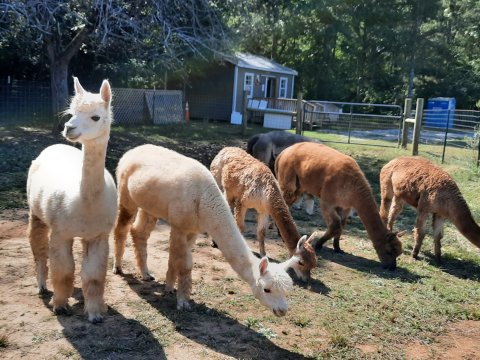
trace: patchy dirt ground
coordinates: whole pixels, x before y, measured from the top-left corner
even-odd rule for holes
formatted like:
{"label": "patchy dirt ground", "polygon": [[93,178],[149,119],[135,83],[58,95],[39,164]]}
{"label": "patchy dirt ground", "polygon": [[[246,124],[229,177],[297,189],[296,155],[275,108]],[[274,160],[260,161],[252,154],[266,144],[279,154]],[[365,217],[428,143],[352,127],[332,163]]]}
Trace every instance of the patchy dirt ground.
{"label": "patchy dirt ground", "polygon": [[[0,141],[0,175],[9,172],[10,176],[0,177],[0,189],[5,198],[13,199],[16,203],[8,203],[9,210],[0,211],[0,358],[7,359],[272,359],[332,358],[337,359],[480,359],[480,321],[469,320],[450,322],[436,333],[442,334],[426,340],[407,341],[409,335],[399,334],[394,341],[385,341],[381,334],[362,341],[351,340],[342,333],[351,320],[348,312],[343,311],[342,303],[355,301],[350,294],[356,291],[355,282],[362,273],[361,284],[383,283],[384,279],[389,280],[389,290],[398,283],[382,273],[369,241],[365,241],[354,225],[341,243],[346,255],[334,254],[329,248],[313,274],[313,281],[307,285],[296,284],[288,316],[278,319],[254,299],[248,286],[238,278],[218,250],[211,247],[208,239],[200,236],[194,249],[193,290],[193,311],[177,312],[174,295],[164,293],[164,284],[168,255],[169,225],[159,222],[149,241],[149,267],[156,277],[156,281],[144,282],[138,277],[130,241],[125,256],[124,277],[107,272],[106,301],[109,308],[104,324],[90,325],[84,316],[80,280],[81,246],[77,242],[74,247],[76,264],[75,290],[70,302],[73,313],[69,316],[53,316],[49,297],[41,298],[37,294],[32,255],[26,234],[27,214],[24,196],[26,170],[31,160],[46,146],[60,140],[47,132],[23,128],[20,134],[3,132]],[[163,130],[153,137],[156,144],[166,145],[207,165],[223,146],[244,146],[246,140],[217,134],[215,141],[195,142],[192,138],[170,141],[163,139]],[[112,136],[107,165],[110,171],[114,170],[119,157],[128,149],[145,142],[144,134],[119,132]],[[282,261],[287,253],[275,230],[271,230],[267,236],[267,252],[272,259]],[[293,214],[302,233],[309,233],[322,221],[318,213],[312,220],[300,211]],[[254,240],[253,214],[249,213],[245,238],[253,250],[259,250]],[[361,313],[371,303],[393,306],[388,301],[368,297],[364,303],[350,307]],[[397,270],[398,278],[408,284],[423,277],[405,270]],[[352,333],[370,330],[361,320]],[[340,327],[330,326],[327,331],[325,319],[330,325],[339,317]],[[476,280],[476,276],[465,276],[465,286]],[[410,302],[410,293],[404,292],[406,300]],[[427,286],[420,284],[416,289],[425,290]],[[404,285],[405,290],[418,285]],[[155,130],[145,129],[148,135]],[[325,309],[331,313],[329,318]]]}
{"label": "patchy dirt ground", "polygon": [[[25,236],[27,217],[25,210],[3,212],[0,224],[0,292],[1,296],[0,335],[5,336],[8,346],[0,348],[0,354],[3,359],[179,359],[223,359],[227,358],[264,359],[301,359],[310,358],[308,351],[302,355],[302,350],[297,345],[303,337],[316,337],[320,342],[327,341],[321,329],[303,329],[283,321],[277,329],[274,324],[269,327],[277,335],[270,340],[267,333],[253,328],[255,324],[249,324],[249,315],[269,312],[254,301],[243,302],[237,312],[218,310],[222,303],[239,304],[237,300],[249,295],[248,285],[241,282],[223,258],[219,250],[210,247],[208,239],[200,237],[194,249],[193,292],[194,308],[192,312],[176,312],[174,295],[164,294],[163,283],[168,256],[169,225],[159,222],[149,242],[149,267],[156,276],[156,281],[142,282],[137,275],[131,246],[127,247],[125,259],[125,276],[115,276],[110,270],[107,276],[106,299],[109,309],[104,323],[99,325],[88,324],[83,314],[81,293],[78,273],[81,251],[79,244],[74,245],[77,268],[74,296],[70,301],[73,314],[69,316],[54,316],[49,305],[50,297],[42,298],[37,295],[31,250]],[[447,332],[428,344],[417,342],[405,345],[406,358],[419,360],[430,359],[478,359],[480,355],[480,323],[476,321],[463,321],[452,324]],[[281,242],[270,239],[266,247],[273,258],[282,256],[285,252]],[[357,344],[363,358],[373,358],[378,349],[378,344]],[[221,297],[209,298],[208,290],[212,287],[220,286]],[[247,221],[247,234],[253,233],[253,221]],[[253,250],[258,246],[248,239]]]}

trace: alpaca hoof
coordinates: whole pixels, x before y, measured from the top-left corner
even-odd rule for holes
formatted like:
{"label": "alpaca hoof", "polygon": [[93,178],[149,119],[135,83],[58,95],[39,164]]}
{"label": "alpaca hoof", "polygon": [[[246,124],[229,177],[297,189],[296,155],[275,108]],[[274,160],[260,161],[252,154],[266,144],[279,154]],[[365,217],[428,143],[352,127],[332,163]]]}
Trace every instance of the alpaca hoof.
{"label": "alpaca hoof", "polygon": [[41,297],[47,297],[51,295],[53,293],[45,287],[41,286],[43,287],[40,287],[38,291],[38,295]]}
{"label": "alpaca hoof", "polygon": [[62,306],[54,306],[53,310],[54,314],[58,316],[59,315],[71,315],[72,313],[68,305],[64,305]]}
{"label": "alpaca hoof", "polygon": [[192,310],[192,308],[188,300],[181,300],[177,301],[177,310],[188,310],[186,311]]}
{"label": "alpaca hoof", "polygon": [[93,324],[98,324],[103,322],[104,320],[102,315],[98,314],[89,314],[88,317],[88,321],[92,323]]}
{"label": "alpaca hoof", "polygon": [[216,245],[215,241],[212,240],[211,245],[212,248],[218,248],[217,243]]}
{"label": "alpaca hoof", "polygon": [[118,275],[122,275],[124,274],[122,268],[117,266],[114,266],[113,269],[113,273]]}
{"label": "alpaca hoof", "polygon": [[149,273],[145,273],[144,275],[143,273],[142,279],[145,281],[151,281],[155,280],[154,276]]}
{"label": "alpaca hoof", "polygon": [[418,254],[412,253],[412,258],[416,260],[418,260]]}
{"label": "alpaca hoof", "polygon": [[175,288],[173,286],[169,285],[166,284],[165,287],[165,293],[172,294],[175,292]]}

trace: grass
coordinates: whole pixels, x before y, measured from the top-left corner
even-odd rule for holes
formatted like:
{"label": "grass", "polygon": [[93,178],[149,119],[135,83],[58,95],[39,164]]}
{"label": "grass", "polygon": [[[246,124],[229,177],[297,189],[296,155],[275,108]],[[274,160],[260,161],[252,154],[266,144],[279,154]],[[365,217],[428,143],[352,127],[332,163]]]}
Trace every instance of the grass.
{"label": "grass", "polygon": [[[240,332],[256,332],[262,336],[258,338],[250,336],[250,341],[262,342],[264,337],[273,343],[292,352],[319,359],[354,359],[366,357],[357,345],[367,344],[375,349],[368,357],[382,359],[396,359],[405,357],[405,350],[414,340],[430,345],[453,322],[461,320],[480,320],[480,257],[478,251],[450,225],[446,225],[443,246],[443,264],[439,266],[434,263],[432,238],[427,234],[418,262],[409,257],[413,246],[411,230],[415,221],[416,211],[406,206],[396,222],[396,227],[410,231],[403,239],[405,254],[399,258],[398,269],[394,272],[383,271],[378,265],[378,260],[359,218],[352,218],[341,240],[345,254],[334,254],[328,245],[322,252],[322,257],[312,275],[314,281],[305,287],[296,286],[290,300],[290,310],[285,319],[279,319],[266,312],[255,313],[258,303],[251,295],[237,290],[238,278],[222,274],[219,267],[213,265],[213,272],[219,272],[219,279],[215,284],[203,283],[194,287],[196,300],[200,304],[195,311],[195,319],[214,324],[220,322],[227,330],[233,323]],[[253,126],[245,136],[241,136],[239,127],[215,123],[193,122],[189,125],[161,127],[144,126],[131,128],[113,127],[107,162],[108,167],[112,172],[120,156],[128,149],[142,143],[162,144],[199,159],[207,165],[218,149],[226,145],[242,145],[252,133],[267,130]],[[0,170],[4,170],[0,183],[0,209],[25,208],[25,181],[29,163],[48,144],[61,141],[59,137],[51,135],[47,128],[19,128],[2,127],[0,131]],[[307,135],[321,140],[356,159],[371,184],[377,201],[379,197],[378,173],[384,164],[395,156],[408,155],[410,151],[389,147],[345,144],[342,136],[308,132]],[[164,347],[181,340],[179,333],[187,333],[193,314],[165,314],[153,307],[145,307],[145,303],[133,302],[130,307],[136,312],[135,321],[145,326]],[[476,219],[480,219],[480,183],[476,167],[465,164],[461,149],[452,149],[446,164],[442,165],[456,180]],[[323,226],[319,219],[314,221],[295,210],[293,214],[302,233],[306,233]],[[419,147],[421,154],[438,162],[439,148],[432,145]],[[0,347],[8,346],[8,339],[0,337]],[[204,345],[214,348],[214,340],[206,339]],[[116,352],[127,351],[112,343],[105,348],[117,346]],[[43,342],[44,338],[38,335],[32,342]],[[140,291],[140,295],[148,300],[148,295]]]}

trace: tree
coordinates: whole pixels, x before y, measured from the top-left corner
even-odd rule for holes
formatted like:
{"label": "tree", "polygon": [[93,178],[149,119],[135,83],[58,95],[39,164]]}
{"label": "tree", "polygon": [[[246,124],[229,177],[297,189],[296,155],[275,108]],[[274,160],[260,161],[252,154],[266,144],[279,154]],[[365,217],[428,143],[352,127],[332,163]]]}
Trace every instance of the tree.
{"label": "tree", "polygon": [[16,33],[16,38],[28,34],[41,44],[49,60],[53,107],[54,114],[58,114],[64,109],[68,95],[67,79],[70,61],[78,52],[87,50],[101,52],[113,47],[131,57],[140,56],[144,59],[153,59],[167,67],[176,67],[187,54],[203,55],[221,50],[225,42],[224,27],[215,9],[208,0],[152,0],[132,1],[124,0],[112,1],[90,0],[36,0],[22,1],[8,0],[0,3],[0,30],[3,34]]}

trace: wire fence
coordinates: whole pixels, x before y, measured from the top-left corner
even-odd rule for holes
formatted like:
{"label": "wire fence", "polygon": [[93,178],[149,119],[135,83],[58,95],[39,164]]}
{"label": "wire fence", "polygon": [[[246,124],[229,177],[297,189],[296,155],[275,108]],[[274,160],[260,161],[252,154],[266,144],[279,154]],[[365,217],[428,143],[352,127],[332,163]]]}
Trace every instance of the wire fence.
{"label": "wire fence", "polygon": [[402,108],[397,105],[374,104],[341,102],[319,101],[307,101],[308,104],[313,105],[313,109],[305,107],[304,110],[305,117],[310,117],[309,127],[315,131],[325,134],[338,134],[344,136],[344,141],[350,144],[363,144],[368,139],[368,144],[373,145],[394,147],[398,146],[399,140],[401,135],[402,115]]}
{"label": "wire fence", "polygon": [[420,139],[420,143],[426,150],[431,152],[440,158],[442,163],[449,161],[466,161],[479,164],[480,160],[480,111],[470,110],[430,110],[428,109],[424,111],[422,122],[422,127]]}
{"label": "wire fence", "polygon": [[12,80],[9,76],[5,79],[0,79],[0,121],[2,124],[11,123],[17,123],[27,121],[47,121],[52,119],[52,107],[50,83],[46,82],[19,80]]}
{"label": "wire fence", "polygon": [[[153,124],[160,125],[184,122],[184,114],[183,95],[182,91],[170,90],[137,89],[123,88],[112,88],[113,95],[112,106],[114,110],[114,124],[120,125]],[[53,121],[52,100],[49,82],[43,82],[20,80],[13,80],[8,78],[0,81],[0,124],[22,123],[36,121],[49,123]]]}

